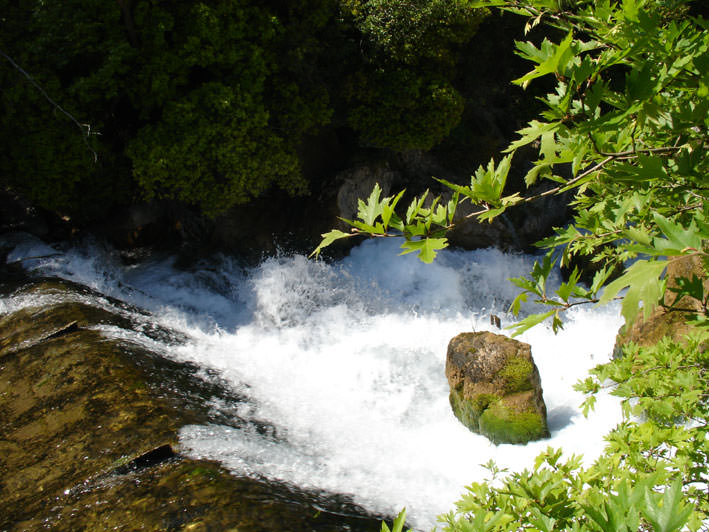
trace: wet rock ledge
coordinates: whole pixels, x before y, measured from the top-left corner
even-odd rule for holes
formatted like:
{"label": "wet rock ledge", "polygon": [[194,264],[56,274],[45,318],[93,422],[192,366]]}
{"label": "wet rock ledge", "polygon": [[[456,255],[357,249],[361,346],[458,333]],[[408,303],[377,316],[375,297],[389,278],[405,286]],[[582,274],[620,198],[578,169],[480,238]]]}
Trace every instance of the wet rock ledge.
{"label": "wet rock ledge", "polygon": [[21,309],[0,313],[0,530],[32,531],[123,530],[255,531],[378,530],[379,521],[350,506],[347,511],[323,510],[316,496],[271,483],[234,477],[214,463],[180,456],[176,436],[181,425],[220,421],[210,418],[202,398],[228,393],[196,376],[196,368],[169,361],[133,343],[106,338],[96,327],[103,324],[126,329],[134,326],[128,313],[99,308],[86,302],[87,289],[60,280],[27,283],[4,301],[38,301],[38,306],[20,305]]}

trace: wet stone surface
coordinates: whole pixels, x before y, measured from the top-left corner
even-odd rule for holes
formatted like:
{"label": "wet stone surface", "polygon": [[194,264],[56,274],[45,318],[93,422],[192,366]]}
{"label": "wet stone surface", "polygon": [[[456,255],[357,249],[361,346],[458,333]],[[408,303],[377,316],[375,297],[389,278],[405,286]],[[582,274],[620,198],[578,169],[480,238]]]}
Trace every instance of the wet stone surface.
{"label": "wet stone surface", "polygon": [[125,315],[82,302],[77,286],[59,280],[26,285],[14,296],[53,295],[57,299],[38,307],[28,306],[0,317],[0,530],[193,530],[197,531],[324,530],[379,530],[379,521],[344,501],[274,484],[232,476],[215,463],[180,456],[176,433],[184,424],[224,422],[237,426],[239,420],[215,413],[206,406],[208,398],[218,397],[224,402],[241,400],[218,383],[203,381],[192,366],[170,361],[133,344],[108,338],[93,328],[99,324],[125,328],[135,325]]}

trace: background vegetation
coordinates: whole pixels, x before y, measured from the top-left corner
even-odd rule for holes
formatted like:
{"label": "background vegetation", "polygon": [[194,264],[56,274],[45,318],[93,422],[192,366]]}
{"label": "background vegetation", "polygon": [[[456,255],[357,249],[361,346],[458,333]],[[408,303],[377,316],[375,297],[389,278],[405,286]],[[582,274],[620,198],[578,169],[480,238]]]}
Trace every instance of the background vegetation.
{"label": "background vegetation", "polygon": [[[461,221],[454,216],[460,200],[479,206],[472,216],[484,221],[550,194],[573,192],[576,215],[572,223],[541,244],[551,251],[526,278],[514,280],[522,291],[512,310],[529,297],[547,306],[544,312],[521,320],[517,332],[549,319],[554,329],[563,326],[563,311],[576,305],[623,298],[623,314],[629,324],[664,300],[669,264],[690,256],[700,261],[701,271],[673,280],[678,299],[695,301],[686,317],[700,330],[694,339],[647,348],[627,347],[626,357],[597,370],[580,388],[591,394],[609,383],[626,401],[627,422],[610,435],[608,456],[588,469],[550,449],[532,469],[496,482],[474,484],[444,523],[450,530],[697,530],[707,518],[707,306],[709,298],[706,288],[709,229],[709,25],[703,17],[707,2],[684,0],[307,0],[300,2],[241,0],[68,0],[64,2],[0,0],[0,113],[0,184],[24,193],[38,205],[85,220],[104,216],[111,207],[145,198],[170,198],[192,205],[212,215],[276,189],[300,195],[309,189],[303,162],[304,145],[321,133],[352,137],[354,147],[399,150],[439,148],[456,154],[455,142],[471,130],[470,108],[488,104],[474,86],[486,84],[477,76],[498,59],[495,46],[470,47],[490,8],[526,16],[528,29],[546,26],[541,39],[518,44],[518,54],[533,65],[515,83],[542,87],[541,111],[498,158],[479,168],[466,185],[445,181],[452,199],[418,197],[401,210],[402,194],[383,198],[378,188],[361,204],[353,232],[327,232],[318,251],[334,241],[362,234],[404,237],[403,252],[414,252],[428,262],[447,244],[446,232]],[[532,151],[537,159],[524,172],[527,184],[549,179],[551,188],[541,194],[510,193],[508,179],[522,150]],[[560,264],[571,272],[558,291],[550,292],[545,279]],[[585,286],[574,263],[591,260],[598,272]]]}
{"label": "background vegetation", "polygon": [[244,204],[275,187],[296,195],[308,192],[302,153],[309,140],[325,130],[355,138],[355,146],[400,150],[428,149],[440,143],[461,120],[466,101],[460,90],[464,85],[459,68],[466,47],[487,11],[471,8],[465,0],[408,1],[378,0],[309,0],[298,2],[239,0],[119,0],[115,2],[80,0],[57,2],[2,0],[0,4],[0,82],[1,142],[5,148],[0,155],[0,183],[22,192],[39,205],[73,216],[100,217],[112,206],[146,198],[170,198],[199,207],[204,213],[215,214],[237,204]]}

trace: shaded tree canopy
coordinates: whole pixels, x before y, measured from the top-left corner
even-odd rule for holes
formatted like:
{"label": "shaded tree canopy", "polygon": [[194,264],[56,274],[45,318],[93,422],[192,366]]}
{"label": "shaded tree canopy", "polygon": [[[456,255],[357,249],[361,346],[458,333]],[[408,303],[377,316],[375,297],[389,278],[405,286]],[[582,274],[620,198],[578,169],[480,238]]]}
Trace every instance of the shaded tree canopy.
{"label": "shaded tree canopy", "polygon": [[310,0],[294,3],[245,0],[161,1],[137,0],[70,0],[62,2],[0,1],[0,48],[14,64],[4,58],[0,67],[2,121],[0,139],[5,147],[0,156],[0,183],[24,193],[43,207],[75,216],[99,216],[108,207],[142,198],[172,198],[196,206],[209,215],[219,213],[233,205],[245,203],[275,187],[297,195],[308,190],[298,150],[307,139],[326,128],[352,129],[361,145],[398,150],[429,149],[444,140],[462,117],[465,99],[460,90],[460,65],[465,44],[471,40],[486,11],[473,9],[461,0],[412,1],[374,0]]}

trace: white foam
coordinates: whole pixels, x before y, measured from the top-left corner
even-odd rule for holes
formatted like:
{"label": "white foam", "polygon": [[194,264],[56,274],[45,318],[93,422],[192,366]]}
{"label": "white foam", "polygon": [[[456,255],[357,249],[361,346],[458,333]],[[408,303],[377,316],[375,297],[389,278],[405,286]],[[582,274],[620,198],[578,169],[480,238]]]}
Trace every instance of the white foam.
{"label": "white foam", "polygon": [[[188,454],[220,460],[235,473],[270,478],[306,488],[347,494],[370,511],[394,514],[405,506],[411,527],[432,528],[437,515],[449,510],[468,484],[485,476],[481,464],[492,458],[501,466],[516,470],[532,466],[534,457],[549,445],[593,459],[603,450],[603,436],[621,419],[617,400],[601,395],[595,414],[585,419],[577,407],[583,398],[571,388],[593,366],[609,358],[619,321],[617,308],[573,309],[563,332],[556,336],[542,325],[520,338],[531,343],[542,380],[553,438],[524,446],[494,445],[464,428],[451,413],[444,370],[447,343],[459,332],[489,329],[488,312],[502,313],[517,292],[505,279],[530,271],[534,257],[504,254],[496,250],[444,252],[433,265],[424,265],[413,256],[398,257],[398,242],[367,241],[338,263],[327,265],[299,256],[267,260],[257,268],[243,269],[227,259],[189,273],[175,271],[169,259],[127,269],[110,262],[112,254],[85,247],[36,264],[46,272],[61,274],[152,310],[158,322],[190,336],[188,343],[165,351],[170,356],[212,369],[250,400],[236,410],[254,422],[241,429],[217,425],[184,427],[181,433],[181,446]],[[275,431],[256,430],[258,422],[272,425]]]}

